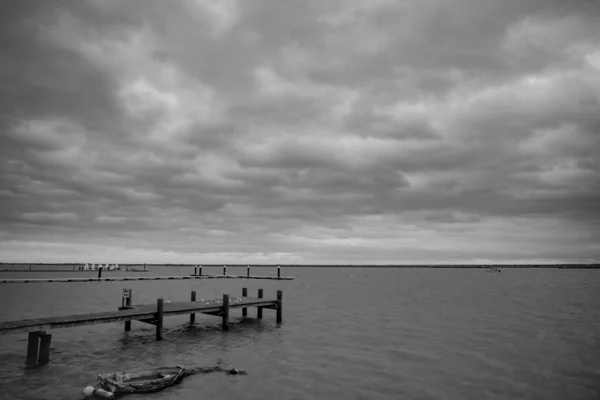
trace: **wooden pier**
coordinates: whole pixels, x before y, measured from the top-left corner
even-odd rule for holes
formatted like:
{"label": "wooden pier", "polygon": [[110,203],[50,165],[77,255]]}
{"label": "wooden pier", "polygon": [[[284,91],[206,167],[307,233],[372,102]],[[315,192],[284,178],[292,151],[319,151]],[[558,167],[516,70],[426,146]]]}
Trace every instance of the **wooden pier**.
{"label": "wooden pier", "polygon": [[206,279],[247,279],[270,280],[293,280],[293,277],[282,277],[280,267],[277,268],[277,276],[253,276],[250,272],[250,267],[247,267],[246,275],[227,275],[227,269],[225,265],[223,268],[223,275],[218,275],[214,274],[208,275],[202,273],[202,267],[194,267],[194,274],[179,276],[134,276],[122,277],[116,276],[102,277],[103,269],[97,270],[97,277],[78,278],[76,277],[52,278],[38,278],[0,279],[0,284],[17,283],[50,283],[91,282],[126,281],[170,280],[183,280]]}
{"label": "wooden pier", "polygon": [[262,318],[262,309],[269,309],[276,310],[276,323],[282,323],[282,291],[277,291],[277,298],[263,298],[263,290],[259,288],[258,297],[246,297],[248,289],[244,288],[242,297],[231,297],[224,293],[222,299],[204,300],[196,301],[196,291],[191,292],[191,302],[164,302],[162,298],[157,299],[156,305],[149,304],[141,305],[132,305],[131,289],[124,289],[121,304],[117,311],[110,311],[64,316],[22,320],[18,321],[0,322],[0,335],[28,332],[27,361],[28,365],[41,365],[47,363],[49,359],[51,336],[46,330],[108,323],[125,322],[125,331],[131,330],[131,321],[138,321],[154,325],[156,329],[156,340],[162,340],[163,320],[164,316],[170,316],[190,314],[190,323],[195,322],[195,313],[200,313],[222,317],[222,330],[228,331],[229,327],[229,309],[243,308],[243,317],[247,317],[247,307],[257,307],[257,319]]}
{"label": "wooden pier", "polygon": [[95,278],[97,277],[81,278],[72,277],[58,278],[4,279],[0,279],[0,284],[19,283],[55,283],[86,282],[99,282],[122,281],[140,281],[163,280],[184,280],[207,279],[245,279],[268,280],[293,280],[293,277],[254,276],[234,275],[210,275],[192,276],[148,276],[136,277],[132,276],[126,277],[107,277]]}

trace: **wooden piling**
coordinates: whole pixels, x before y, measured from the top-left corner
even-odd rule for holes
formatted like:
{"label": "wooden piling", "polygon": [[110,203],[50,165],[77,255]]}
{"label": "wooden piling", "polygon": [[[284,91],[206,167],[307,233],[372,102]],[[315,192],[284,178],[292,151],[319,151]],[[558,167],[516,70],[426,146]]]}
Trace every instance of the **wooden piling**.
{"label": "wooden piling", "polygon": [[39,348],[40,335],[46,332],[40,331],[33,332],[29,332],[28,335],[27,357],[26,359],[28,364],[33,364],[37,363]]}
{"label": "wooden piling", "polygon": [[[242,297],[247,297],[247,288],[242,288]],[[243,317],[247,317],[247,308],[242,308],[242,315]]]}
{"label": "wooden piling", "polygon": [[223,294],[222,317],[222,327],[223,331],[228,331],[229,329],[229,295],[227,294]]}
{"label": "wooden piling", "polygon": [[[132,293],[131,289],[123,289],[122,300],[122,304],[120,308],[119,307],[120,310],[127,309],[131,309],[132,307]],[[131,331],[131,320],[127,321],[125,321],[124,326],[124,331],[127,332]]]}
{"label": "wooden piling", "polygon": [[248,264],[247,269],[247,277],[250,277],[250,267]]}
{"label": "wooden piling", "polygon": [[226,273],[226,266],[223,266],[223,274],[225,277]]}
{"label": "wooden piling", "polygon": [[281,323],[282,321],[282,291],[280,290],[278,291],[277,292],[277,304],[276,317],[276,321],[277,323]]}
{"label": "wooden piling", "polygon": [[[263,310],[262,307],[257,307],[257,319],[262,319]],[[262,299],[263,297],[263,289],[258,289],[258,298]]]}
{"label": "wooden piling", "polygon": [[201,276],[202,276],[202,266],[200,266],[198,270],[198,275]]}
{"label": "wooden piling", "polygon": [[[196,291],[192,291],[191,294],[191,301],[194,302],[196,301]],[[195,321],[195,313],[191,313],[190,316],[190,323],[194,323]]]}
{"label": "wooden piling", "polygon": [[162,333],[163,325],[163,324],[164,302],[162,298],[158,298],[157,301],[157,309],[155,317],[156,323],[156,340],[158,341],[163,339]]}
{"label": "wooden piling", "polygon": [[102,268],[101,266],[98,270],[98,279],[100,279],[102,275]]}
{"label": "wooden piling", "polygon": [[280,278],[281,276],[281,270],[279,265],[277,268],[277,277]]}
{"label": "wooden piling", "polygon": [[40,335],[40,344],[38,360],[38,364],[43,365],[48,363],[50,359],[51,334],[45,333],[45,332]]}

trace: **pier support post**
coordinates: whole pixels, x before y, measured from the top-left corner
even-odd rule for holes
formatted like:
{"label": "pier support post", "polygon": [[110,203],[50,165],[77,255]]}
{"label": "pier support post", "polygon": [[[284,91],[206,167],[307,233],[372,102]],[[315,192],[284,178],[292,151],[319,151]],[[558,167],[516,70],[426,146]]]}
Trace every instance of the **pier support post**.
{"label": "pier support post", "polygon": [[[191,294],[191,301],[194,302],[196,301],[196,291],[192,291]],[[194,323],[195,321],[195,313],[191,313],[190,316],[190,323]]]}
{"label": "pier support post", "polygon": [[279,278],[281,277],[281,273],[280,266],[278,266],[277,269],[277,277]]}
{"label": "pier support post", "polygon": [[[131,309],[132,307],[132,290],[130,289],[123,289],[122,300],[122,304],[120,308],[119,307],[120,310],[127,309]],[[127,321],[125,321],[124,326],[124,331],[127,332],[131,331],[131,320]]]}
{"label": "pier support post", "polygon": [[222,319],[222,327],[223,331],[228,331],[229,329],[229,295],[227,294],[223,294],[223,299],[222,304],[223,302]]}
{"label": "pier support post", "polygon": [[202,266],[200,266],[198,270],[198,275],[202,276]]}
{"label": "pier support post", "polygon": [[247,269],[247,277],[250,277],[250,267],[248,264]]}
{"label": "pier support post", "polygon": [[163,325],[163,324],[164,302],[162,298],[158,298],[157,301],[156,323],[156,340],[158,341],[163,339],[162,333]]}
{"label": "pier support post", "polygon": [[48,363],[50,359],[51,334],[45,333],[45,332],[40,335],[40,344],[38,362],[39,365],[43,365]]}
{"label": "pier support post", "polygon": [[[242,297],[247,297],[247,288],[242,288]],[[245,308],[242,308],[242,315],[243,317],[247,317],[247,308],[243,307]]]}
{"label": "pier support post", "polygon": [[28,336],[27,357],[26,359],[28,364],[37,364],[39,345],[40,335],[46,332],[40,331],[34,332],[29,332]]}
{"label": "pier support post", "polygon": [[225,277],[226,273],[226,266],[223,266],[223,274]]}
{"label": "pier support post", "polygon": [[282,291],[280,290],[278,291],[277,292],[277,304],[276,317],[276,321],[277,323],[281,323],[282,321]]}
{"label": "pier support post", "polygon": [[[263,310],[262,307],[257,307],[257,319],[262,319]],[[262,299],[263,297],[263,289],[258,289],[258,298]]]}
{"label": "pier support post", "polygon": [[102,275],[102,269],[104,268],[100,267],[98,270],[98,279],[100,279]]}

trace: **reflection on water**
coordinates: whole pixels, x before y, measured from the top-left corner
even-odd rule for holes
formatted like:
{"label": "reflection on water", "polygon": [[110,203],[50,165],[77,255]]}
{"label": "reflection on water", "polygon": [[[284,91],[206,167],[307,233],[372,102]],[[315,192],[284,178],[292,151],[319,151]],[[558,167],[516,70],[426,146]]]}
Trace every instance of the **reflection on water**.
{"label": "reflection on water", "polygon": [[[282,269],[282,275],[294,275],[295,281],[250,281],[232,280],[25,284],[0,285],[0,320],[7,320],[110,310],[119,307],[122,288],[132,288],[134,303],[155,303],[158,296],[168,301],[188,300],[191,291],[196,290],[199,298],[220,298],[224,292],[237,297],[246,286],[251,297],[262,287],[267,298],[280,289],[284,292],[284,323],[275,325],[275,312],[264,309],[262,320],[255,320],[255,309],[249,308],[249,319],[242,319],[240,310],[232,310],[230,332],[221,332],[219,318],[197,314],[196,323],[190,325],[188,315],[165,318],[164,341],[155,342],[153,326],[134,321],[131,332],[124,332],[122,323],[53,330],[51,364],[37,369],[25,368],[26,334],[5,335],[0,342],[0,399],[79,399],[82,388],[95,382],[97,373],[172,365],[213,366],[220,362],[249,372],[247,376],[216,374],[191,376],[175,387],[143,398],[196,399],[202,396],[214,399],[317,398],[372,399],[600,399],[600,309],[597,305],[600,291],[600,270],[503,270],[503,274],[489,274],[482,270],[398,269]],[[68,273],[0,272],[5,277],[63,276]],[[152,274],[184,275],[192,272],[187,268],[152,268]],[[276,275],[276,268],[254,269],[255,274]],[[245,274],[245,268],[228,268],[229,274]],[[219,273],[222,268],[205,268],[205,273]]]}

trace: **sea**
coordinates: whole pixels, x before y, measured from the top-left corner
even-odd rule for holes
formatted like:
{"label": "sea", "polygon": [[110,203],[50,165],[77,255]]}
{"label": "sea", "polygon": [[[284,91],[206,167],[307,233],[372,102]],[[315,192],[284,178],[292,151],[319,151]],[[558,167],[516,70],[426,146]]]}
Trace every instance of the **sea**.
{"label": "sea", "polygon": [[[34,369],[25,365],[27,333],[0,335],[0,399],[83,399],[82,388],[96,383],[98,373],[141,370],[166,366],[221,366],[246,371],[248,375],[200,374],[187,377],[181,383],[156,393],[127,396],[133,399],[229,400],[242,399],[369,399],[451,400],[482,399],[600,400],[600,270],[537,268],[504,269],[498,274],[479,269],[407,268],[285,267],[281,274],[295,278],[289,281],[232,279],[0,284],[0,321],[115,310],[120,305],[123,289],[132,289],[133,304],[154,303],[159,297],[167,301],[187,301],[195,289],[198,300],[221,298],[223,293],[240,297],[245,286],[252,297],[262,288],[266,298],[275,298],[277,290],[283,290],[283,322],[277,325],[275,311],[264,310],[262,320],[256,320],[256,309],[248,309],[248,318],[242,319],[241,310],[231,310],[230,331],[222,331],[220,317],[198,314],[193,325],[186,315],[165,318],[164,341],[155,341],[154,327],[134,320],[131,331],[125,333],[123,322],[52,330],[51,363]],[[148,272],[103,272],[103,276],[190,275],[194,267],[151,266]],[[96,277],[97,272],[0,272],[0,278]],[[276,276],[275,267],[256,267],[251,274]],[[222,268],[204,267],[204,274],[221,274]],[[247,269],[230,267],[226,273],[244,275]]]}

